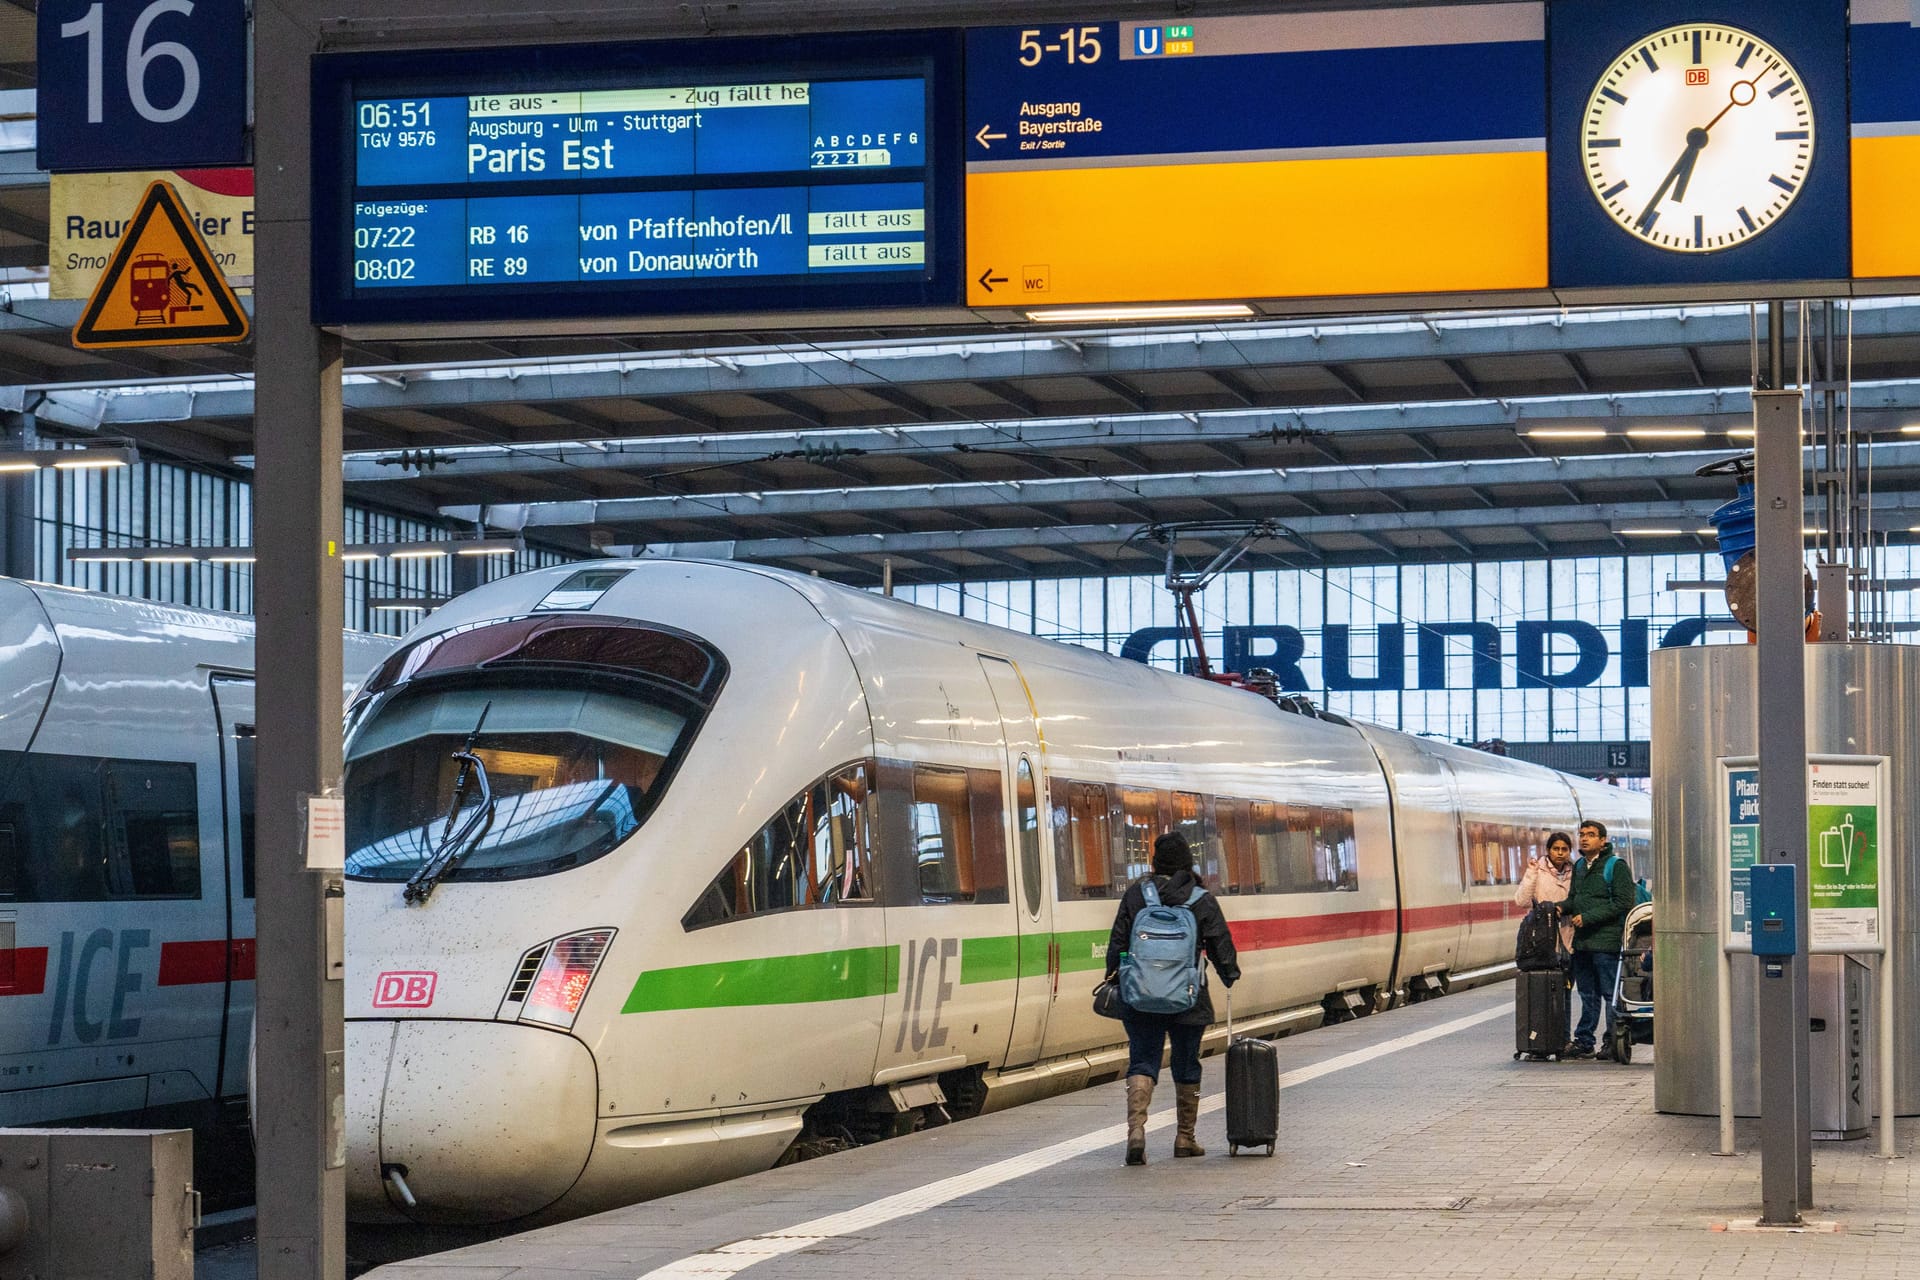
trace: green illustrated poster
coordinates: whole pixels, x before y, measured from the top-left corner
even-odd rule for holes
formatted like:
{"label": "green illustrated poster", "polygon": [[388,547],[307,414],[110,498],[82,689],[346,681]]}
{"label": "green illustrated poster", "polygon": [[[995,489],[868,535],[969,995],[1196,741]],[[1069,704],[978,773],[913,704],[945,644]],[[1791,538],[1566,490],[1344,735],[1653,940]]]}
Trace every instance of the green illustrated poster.
{"label": "green illustrated poster", "polygon": [[1874,765],[1815,764],[1810,767],[1808,821],[1810,940],[1815,945],[1880,944],[1879,771]]}

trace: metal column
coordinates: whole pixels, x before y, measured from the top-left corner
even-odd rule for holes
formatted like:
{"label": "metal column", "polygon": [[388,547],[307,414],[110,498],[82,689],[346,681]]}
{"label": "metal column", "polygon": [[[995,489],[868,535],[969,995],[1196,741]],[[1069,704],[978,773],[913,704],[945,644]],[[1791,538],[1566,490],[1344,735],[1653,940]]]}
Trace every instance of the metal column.
{"label": "metal column", "polygon": [[328,979],[329,950],[338,955],[338,912],[329,920],[326,895],[340,886],[337,874],[308,872],[303,864],[304,798],[338,785],[341,772],[343,577],[337,548],[342,535],[341,346],[311,325],[309,61],[316,48],[318,14],[309,0],[284,0],[255,9],[257,241],[255,294],[256,396],[255,535],[258,693],[257,1132],[258,1275],[264,1280],[333,1280],[344,1275],[344,1044],[342,982]]}
{"label": "metal column", "polygon": [[[35,554],[38,474],[0,475],[0,575],[24,579],[37,578]],[[25,450],[38,448],[36,424],[32,413],[14,415],[3,436],[10,446]]]}
{"label": "metal column", "polygon": [[1766,976],[1772,966],[1762,964],[1760,1008],[1763,1221],[1779,1224],[1799,1222],[1801,1208],[1812,1205],[1808,1078],[1809,1061],[1806,946],[1808,936],[1807,883],[1808,879],[1805,678],[1804,504],[1799,392],[1783,390],[1783,305],[1770,306],[1771,388],[1754,393],[1756,464],[1755,471],[1758,641],[1760,824],[1763,861],[1791,863],[1796,867],[1798,955],[1785,958],[1779,977]]}

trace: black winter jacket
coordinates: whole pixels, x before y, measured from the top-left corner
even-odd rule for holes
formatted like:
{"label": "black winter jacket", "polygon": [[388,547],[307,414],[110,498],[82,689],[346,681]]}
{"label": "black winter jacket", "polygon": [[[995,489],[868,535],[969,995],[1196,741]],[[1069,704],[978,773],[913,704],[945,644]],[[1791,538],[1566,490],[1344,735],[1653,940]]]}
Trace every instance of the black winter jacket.
{"label": "black winter jacket", "polygon": [[[1214,895],[1210,891],[1193,906],[1202,949],[1222,982],[1231,987],[1240,976],[1236,950],[1225,917]],[[1129,946],[1134,917],[1147,904],[1140,880],[1132,883],[1122,897],[1106,950],[1106,977],[1117,977],[1121,955]],[[1200,881],[1192,871],[1181,871],[1172,876],[1153,875],[1163,905],[1184,906]],[[1127,1014],[1129,1018],[1163,1017],[1173,1025],[1208,1026],[1215,1020],[1208,982],[1203,984],[1194,1008],[1174,1015]]]}

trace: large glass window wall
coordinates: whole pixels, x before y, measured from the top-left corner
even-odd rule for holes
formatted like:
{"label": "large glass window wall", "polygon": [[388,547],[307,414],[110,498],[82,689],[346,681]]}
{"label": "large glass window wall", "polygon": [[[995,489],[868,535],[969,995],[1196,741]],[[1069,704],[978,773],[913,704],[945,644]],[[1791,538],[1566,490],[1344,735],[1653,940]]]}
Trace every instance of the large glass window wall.
{"label": "large glass window wall", "polygon": [[[1650,700],[1643,656],[1684,623],[1676,642],[1745,643],[1718,593],[1669,589],[1668,583],[1719,580],[1724,574],[1717,554],[1691,554],[1235,572],[1221,575],[1197,600],[1210,657],[1216,665],[1239,645],[1247,665],[1268,666],[1332,712],[1461,742],[1627,741],[1650,735]],[[1148,628],[1168,629],[1148,653],[1152,665],[1175,670],[1190,658],[1190,646],[1173,634],[1179,625],[1171,596],[1155,577],[1121,577],[899,586],[895,595],[921,605],[1118,655],[1129,638]],[[1878,622],[1898,638],[1919,629],[1912,593],[1892,593]],[[1915,577],[1914,549],[1895,546],[1881,551],[1882,577]]]}
{"label": "large glass window wall", "polygon": [[[252,486],[245,481],[151,460],[128,467],[94,470],[43,470],[36,474],[35,577],[42,581],[200,608],[246,613],[252,612],[255,565],[211,563],[68,562],[67,547],[239,546],[252,543]],[[348,628],[398,636],[420,619],[420,612],[373,607],[376,601],[450,596],[453,570],[451,557],[349,561],[344,567]],[[346,543],[424,541],[452,537],[447,529],[425,522],[351,506],[344,511]],[[479,558],[483,581],[566,561],[566,556],[532,547],[516,555]]]}

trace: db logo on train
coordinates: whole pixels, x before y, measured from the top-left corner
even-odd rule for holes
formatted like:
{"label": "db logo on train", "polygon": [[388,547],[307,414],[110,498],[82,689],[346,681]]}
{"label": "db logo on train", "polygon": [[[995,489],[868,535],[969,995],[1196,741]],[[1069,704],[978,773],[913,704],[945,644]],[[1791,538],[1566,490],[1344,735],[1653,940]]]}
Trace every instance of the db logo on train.
{"label": "db logo on train", "polygon": [[425,1008],[431,1005],[437,984],[437,973],[423,971],[391,971],[378,974],[372,1006],[376,1008]]}

